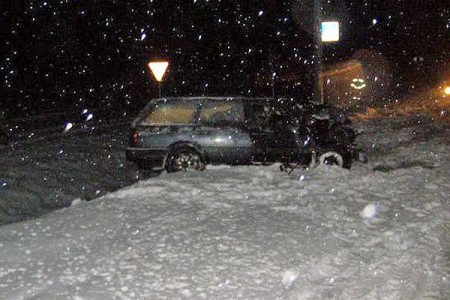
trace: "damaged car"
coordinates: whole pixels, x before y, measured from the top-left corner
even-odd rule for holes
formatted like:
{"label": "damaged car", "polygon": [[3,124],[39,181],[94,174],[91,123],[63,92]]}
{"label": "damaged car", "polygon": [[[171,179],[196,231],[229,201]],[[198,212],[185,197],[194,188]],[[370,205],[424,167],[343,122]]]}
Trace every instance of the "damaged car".
{"label": "damaged car", "polygon": [[180,97],[154,99],[146,106],[132,123],[129,138],[129,144],[126,150],[127,159],[137,164],[140,169],[165,170],[171,172],[194,170],[203,170],[207,164],[264,164],[281,163],[284,168],[294,168],[298,166],[313,166],[318,163],[338,165],[345,168],[350,168],[354,159],[358,157],[358,151],[354,146],[355,134],[348,119],[342,115],[336,115],[331,112],[311,106],[305,107],[297,104],[293,104],[292,100],[267,98],[225,97]]}

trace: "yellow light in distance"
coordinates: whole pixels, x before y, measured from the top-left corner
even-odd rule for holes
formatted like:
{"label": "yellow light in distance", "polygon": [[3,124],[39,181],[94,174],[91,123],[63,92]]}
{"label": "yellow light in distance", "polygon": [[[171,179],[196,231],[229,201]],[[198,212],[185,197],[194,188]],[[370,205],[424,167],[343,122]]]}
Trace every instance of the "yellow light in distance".
{"label": "yellow light in distance", "polygon": [[359,90],[363,89],[368,86],[367,85],[363,79],[358,78],[354,78],[352,81],[351,86],[353,88]]}
{"label": "yellow light in distance", "polygon": [[446,95],[450,95],[450,86],[446,86],[445,88],[444,86],[444,94]]}

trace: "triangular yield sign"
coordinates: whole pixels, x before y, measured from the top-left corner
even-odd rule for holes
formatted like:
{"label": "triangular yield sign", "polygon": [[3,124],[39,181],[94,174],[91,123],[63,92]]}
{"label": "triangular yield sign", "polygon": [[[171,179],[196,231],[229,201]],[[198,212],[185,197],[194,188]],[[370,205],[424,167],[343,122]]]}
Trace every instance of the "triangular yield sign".
{"label": "triangular yield sign", "polygon": [[154,62],[150,62],[148,65],[157,81],[160,82],[162,79],[166,71],[169,64],[167,61],[156,61]]}

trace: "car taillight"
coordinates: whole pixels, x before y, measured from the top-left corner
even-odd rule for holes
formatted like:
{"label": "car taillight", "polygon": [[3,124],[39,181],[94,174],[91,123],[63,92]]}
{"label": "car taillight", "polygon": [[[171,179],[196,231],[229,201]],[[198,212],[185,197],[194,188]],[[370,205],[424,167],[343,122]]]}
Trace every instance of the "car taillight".
{"label": "car taillight", "polygon": [[136,129],[131,129],[130,134],[130,146],[136,146],[138,143],[139,139],[139,135]]}

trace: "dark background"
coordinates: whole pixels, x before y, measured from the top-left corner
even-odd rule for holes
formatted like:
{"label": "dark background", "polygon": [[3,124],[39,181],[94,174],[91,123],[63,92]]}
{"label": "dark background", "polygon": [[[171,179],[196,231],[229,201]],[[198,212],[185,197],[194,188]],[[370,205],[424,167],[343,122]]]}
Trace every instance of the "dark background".
{"label": "dark background", "polygon": [[[313,0],[221,1],[192,0],[186,1],[53,0],[27,1],[1,0],[0,15],[0,76],[1,110],[8,118],[62,111],[80,112],[84,109],[92,110],[101,116],[133,113],[158,94],[157,85],[146,65],[151,59],[164,58],[171,62],[163,86],[163,95],[271,95],[273,79],[277,95],[289,96],[304,101],[312,98],[314,75]],[[391,98],[415,88],[424,88],[437,84],[448,68],[450,49],[449,40],[450,15],[448,2],[431,0],[341,1],[323,1],[322,12],[324,16],[339,19],[342,23],[342,40],[338,43],[324,46],[324,62],[333,63],[350,58],[360,49],[370,49],[383,56],[392,68],[395,83]]]}

